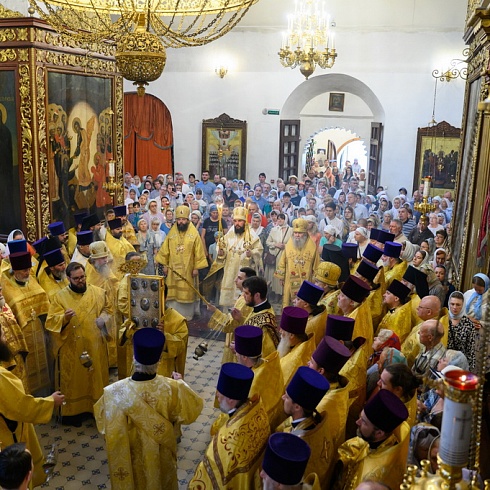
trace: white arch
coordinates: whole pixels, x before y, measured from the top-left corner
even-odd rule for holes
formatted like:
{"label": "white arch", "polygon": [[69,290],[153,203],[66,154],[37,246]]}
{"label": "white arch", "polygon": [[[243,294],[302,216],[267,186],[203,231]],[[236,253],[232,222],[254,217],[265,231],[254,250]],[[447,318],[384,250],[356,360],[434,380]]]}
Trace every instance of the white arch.
{"label": "white arch", "polygon": [[281,111],[281,119],[298,119],[303,108],[313,98],[324,93],[334,91],[350,93],[359,97],[367,104],[373,115],[374,121],[384,123],[385,119],[385,112],[378,98],[372,90],[363,82],[351,76],[343,74],[332,74],[332,73],[314,77],[308,80],[306,80],[295,89],[286,100]]}

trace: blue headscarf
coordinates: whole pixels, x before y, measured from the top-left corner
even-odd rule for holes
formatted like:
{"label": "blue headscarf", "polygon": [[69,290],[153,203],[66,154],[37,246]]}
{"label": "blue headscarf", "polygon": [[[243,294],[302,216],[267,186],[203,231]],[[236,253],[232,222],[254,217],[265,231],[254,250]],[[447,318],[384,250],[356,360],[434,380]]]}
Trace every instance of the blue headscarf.
{"label": "blue headscarf", "polygon": [[[472,315],[476,320],[481,320],[482,316],[481,310],[483,294],[478,294],[475,290],[469,299],[469,300],[466,306],[466,311],[469,312],[472,305],[474,314]],[[482,273],[478,273],[473,276],[473,282],[476,277],[481,278],[484,282],[485,286],[484,293],[489,289],[490,285],[490,278],[486,275]]]}

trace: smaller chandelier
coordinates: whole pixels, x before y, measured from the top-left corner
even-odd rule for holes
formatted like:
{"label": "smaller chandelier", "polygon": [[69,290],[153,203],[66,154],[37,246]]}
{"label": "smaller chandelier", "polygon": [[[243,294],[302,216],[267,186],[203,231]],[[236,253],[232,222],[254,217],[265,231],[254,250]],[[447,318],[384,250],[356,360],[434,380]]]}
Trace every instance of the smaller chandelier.
{"label": "smaller chandelier", "polygon": [[334,65],[337,55],[334,42],[334,35],[330,30],[330,16],[324,11],[324,4],[320,5],[319,0],[303,0],[296,4],[295,13],[288,16],[288,31],[283,35],[282,46],[278,54],[282,65],[293,69],[299,66],[300,71],[307,79],[314,71],[317,65],[324,69],[330,68]]}

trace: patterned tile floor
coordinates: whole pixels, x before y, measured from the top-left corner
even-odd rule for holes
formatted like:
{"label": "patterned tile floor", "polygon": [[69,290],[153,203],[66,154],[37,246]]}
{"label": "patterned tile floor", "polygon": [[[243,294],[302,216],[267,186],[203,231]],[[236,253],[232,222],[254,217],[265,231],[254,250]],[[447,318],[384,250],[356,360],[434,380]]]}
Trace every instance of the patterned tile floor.
{"label": "patterned tile floor", "polygon": [[[37,426],[36,430],[43,450],[47,454],[53,439],[58,445],[58,461],[51,480],[40,487],[59,490],[98,489],[111,489],[104,437],[98,433],[94,420],[85,421],[80,428],[68,427],[57,425],[53,419],[51,424]],[[220,412],[213,407],[217,378],[221,361],[223,342],[210,339],[208,351],[198,362],[192,358],[196,346],[201,342],[203,338],[191,337],[189,339],[185,381],[204,398],[204,409],[195,423],[182,427],[183,434],[178,449],[178,471],[179,487],[185,490],[210,440],[209,428]],[[115,375],[111,378],[115,382]]]}

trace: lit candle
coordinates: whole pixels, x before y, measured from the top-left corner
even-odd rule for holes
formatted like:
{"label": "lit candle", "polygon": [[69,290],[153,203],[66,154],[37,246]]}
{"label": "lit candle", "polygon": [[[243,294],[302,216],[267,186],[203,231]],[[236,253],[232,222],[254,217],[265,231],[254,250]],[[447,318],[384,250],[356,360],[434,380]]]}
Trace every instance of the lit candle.
{"label": "lit candle", "polygon": [[109,177],[115,177],[115,163],[114,161],[110,161],[108,162],[109,168]]}
{"label": "lit candle", "polygon": [[424,198],[428,198],[429,196],[429,180],[425,178],[424,183],[423,196]]}

